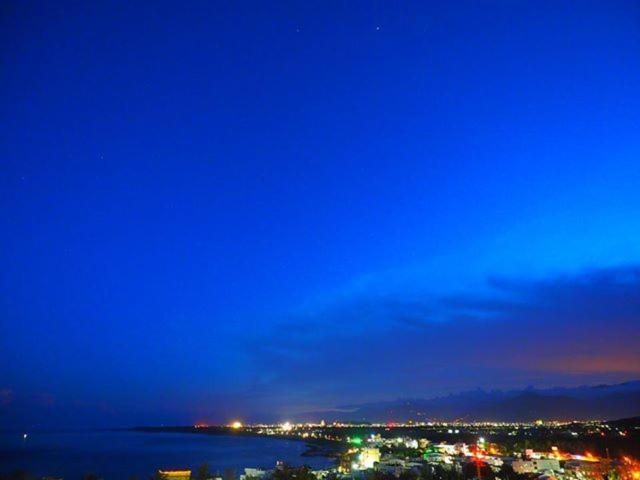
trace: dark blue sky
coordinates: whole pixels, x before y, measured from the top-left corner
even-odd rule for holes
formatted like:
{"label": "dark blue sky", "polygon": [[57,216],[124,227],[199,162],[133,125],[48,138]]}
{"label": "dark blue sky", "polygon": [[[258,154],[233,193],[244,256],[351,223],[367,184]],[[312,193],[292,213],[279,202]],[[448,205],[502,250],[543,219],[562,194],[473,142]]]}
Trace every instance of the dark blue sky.
{"label": "dark blue sky", "polygon": [[19,423],[67,421],[69,414],[93,423],[226,421],[230,418],[286,418],[299,412],[363,401],[435,395],[473,388],[510,388],[620,381],[639,377],[640,273],[640,7],[637,2],[279,2],[223,2],[4,2],[0,8],[1,87],[4,99],[0,109],[0,417]]}

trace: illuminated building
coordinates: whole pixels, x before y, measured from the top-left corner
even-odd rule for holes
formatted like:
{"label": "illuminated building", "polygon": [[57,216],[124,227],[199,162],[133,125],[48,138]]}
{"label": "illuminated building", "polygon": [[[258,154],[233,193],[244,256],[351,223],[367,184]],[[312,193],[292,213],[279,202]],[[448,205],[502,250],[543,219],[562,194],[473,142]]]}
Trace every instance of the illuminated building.
{"label": "illuminated building", "polygon": [[380,462],[381,455],[379,449],[375,448],[364,448],[360,450],[358,458],[359,467],[362,469],[368,469],[373,468],[375,464]]}
{"label": "illuminated building", "polygon": [[160,479],[165,480],[190,480],[191,476],[191,470],[159,470],[158,472]]}

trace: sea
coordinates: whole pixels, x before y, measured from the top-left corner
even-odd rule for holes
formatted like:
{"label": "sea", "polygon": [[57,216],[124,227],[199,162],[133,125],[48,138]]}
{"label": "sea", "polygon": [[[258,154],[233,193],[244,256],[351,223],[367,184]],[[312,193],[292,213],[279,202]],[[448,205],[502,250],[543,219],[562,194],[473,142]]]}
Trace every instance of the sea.
{"label": "sea", "polygon": [[226,469],[234,469],[237,476],[243,473],[245,467],[264,468],[274,468],[277,461],[281,460],[293,465],[308,465],[314,469],[327,468],[335,463],[332,459],[320,456],[307,457],[302,455],[307,449],[306,443],[302,441],[265,437],[126,431],[75,431],[63,432],[29,433],[25,439],[22,433],[0,433],[0,475],[23,469],[36,476],[47,476],[68,480],[79,480],[87,473],[93,473],[105,480],[148,480],[159,469],[195,469],[205,461],[213,472],[222,472]]}

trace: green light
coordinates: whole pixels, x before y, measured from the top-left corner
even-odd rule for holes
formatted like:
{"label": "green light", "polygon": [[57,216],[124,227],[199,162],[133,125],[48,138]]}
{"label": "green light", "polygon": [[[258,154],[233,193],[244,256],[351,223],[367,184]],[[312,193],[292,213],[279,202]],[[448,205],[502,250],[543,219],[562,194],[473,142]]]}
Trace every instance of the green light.
{"label": "green light", "polygon": [[362,438],[356,437],[354,437],[350,439],[350,443],[357,445],[361,445],[363,441]]}

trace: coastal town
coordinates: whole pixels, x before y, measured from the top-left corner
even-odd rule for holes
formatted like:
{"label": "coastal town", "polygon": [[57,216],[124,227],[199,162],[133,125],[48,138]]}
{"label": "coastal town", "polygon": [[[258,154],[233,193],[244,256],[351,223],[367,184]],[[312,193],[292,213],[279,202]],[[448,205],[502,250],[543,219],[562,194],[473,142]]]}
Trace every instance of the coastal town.
{"label": "coastal town", "polygon": [[[624,455],[619,453],[637,449],[638,426],[597,422],[470,423],[412,423],[367,424],[340,423],[296,424],[289,422],[277,424],[244,425],[238,420],[225,427],[229,434],[246,435],[261,435],[300,439],[310,442],[308,455],[332,455],[335,459],[334,467],[318,470],[278,462],[271,468],[246,467],[237,477],[234,471],[212,475],[205,466],[194,472],[190,470],[159,470],[155,476],[159,479],[187,480],[194,478],[198,480],[478,480],[640,480],[640,464],[631,453]],[[196,424],[193,431],[204,433],[218,432],[220,428]],[[577,451],[585,445],[593,445],[594,451]],[[615,446],[615,453],[606,445]]]}
{"label": "coastal town", "polygon": [[[159,457],[156,469],[125,473],[123,480],[534,480],[640,480],[640,417],[613,421],[460,422],[420,422],[408,421],[400,423],[340,422],[296,423],[287,421],[270,424],[245,424],[237,419],[225,425],[198,424],[190,426],[137,427],[123,431],[152,436],[156,434],[173,435],[185,442],[188,437],[204,439],[208,436],[238,440],[261,437],[298,442],[304,447],[296,460],[273,457],[270,464],[236,465],[219,469],[219,465],[203,463],[199,465],[179,465]],[[101,472],[87,473],[80,477],[32,475],[22,470],[0,475],[0,480],[102,480]],[[30,438],[24,433],[24,442]]]}

